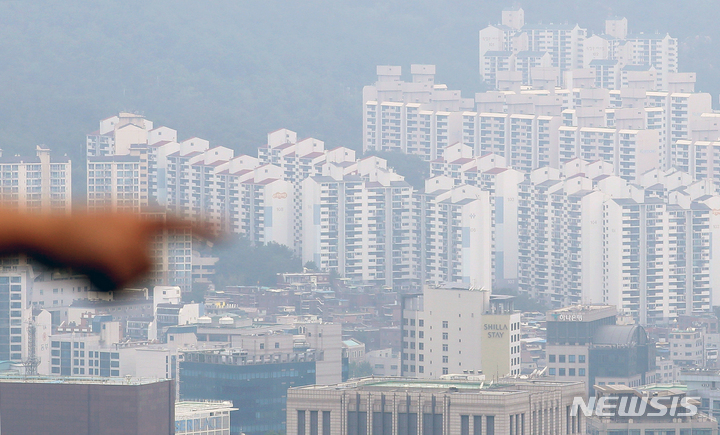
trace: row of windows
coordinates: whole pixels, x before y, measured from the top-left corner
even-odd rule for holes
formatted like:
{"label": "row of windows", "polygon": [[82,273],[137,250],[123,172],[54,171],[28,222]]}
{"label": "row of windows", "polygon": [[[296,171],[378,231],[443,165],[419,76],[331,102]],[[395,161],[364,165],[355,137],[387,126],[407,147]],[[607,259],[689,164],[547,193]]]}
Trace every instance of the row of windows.
{"label": "row of windows", "polygon": [[[567,355],[567,359],[565,355],[557,355],[557,359],[555,354],[548,354],[548,362],[555,363],[555,362],[564,363],[566,362],[571,363],[576,363],[576,355]],[[586,355],[577,355],[577,362],[582,363],[586,363]]]}
{"label": "row of windows", "polygon": [[[549,368],[547,373],[551,376],[566,376],[566,368],[560,368],[556,370],[556,368]],[[576,368],[568,368],[567,371],[567,376],[576,376]],[[577,376],[586,376],[586,368],[579,368],[577,371]]]}

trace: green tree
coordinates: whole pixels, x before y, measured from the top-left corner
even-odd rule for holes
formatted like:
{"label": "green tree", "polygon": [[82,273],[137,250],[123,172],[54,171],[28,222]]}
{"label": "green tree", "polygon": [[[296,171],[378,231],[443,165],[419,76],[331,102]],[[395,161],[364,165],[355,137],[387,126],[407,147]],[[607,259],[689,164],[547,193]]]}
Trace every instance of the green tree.
{"label": "green tree", "polygon": [[250,285],[273,286],[277,284],[277,274],[285,272],[298,272],[302,271],[301,262],[288,247],[272,242],[267,244],[255,245],[245,238],[236,236],[234,239],[216,248],[215,253],[219,259],[216,265],[216,270],[213,282],[218,289],[231,285]]}
{"label": "green tree", "polygon": [[373,369],[370,363],[366,361],[362,361],[360,362],[351,362],[348,367],[349,373],[349,378],[359,378],[371,376],[373,373]]}
{"label": "green tree", "polygon": [[403,176],[407,182],[415,188],[420,189],[424,188],[425,179],[429,177],[430,172],[430,168],[429,164],[416,155],[411,155],[398,152],[388,152],[370,151],[366,156],[374,155],[387,160],[389,167],[393,168],[395,172]]}
{"label": "green tree", "polygon": [[208,291],[209,285],[208,283],[193,283],[192,286],[191,292],[183,293],[183,302],[188,303],[200,303],[204,302],[206,293]]}
{"label": "green tree", "polygon": [[551,309],[551,308],[546,302],[535,299],[526,294],[513,289],[502,288],[492,290],[493,294],[510,295],[515,296],[514,305],[515,309],[525,312],[535,311],[540,312],[545,312]]}

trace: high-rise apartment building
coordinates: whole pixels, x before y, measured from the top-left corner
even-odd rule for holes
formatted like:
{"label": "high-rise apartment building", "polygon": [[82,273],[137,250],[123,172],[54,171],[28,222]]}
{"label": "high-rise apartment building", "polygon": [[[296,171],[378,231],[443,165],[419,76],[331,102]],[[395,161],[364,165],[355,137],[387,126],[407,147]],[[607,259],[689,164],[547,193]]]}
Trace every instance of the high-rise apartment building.
{"label": "high-rise apartment building", "polygon": [[427,161],[434,160],[448,146],[460,140],[461,111],[473,108],[473,100],[462,98],[459,91],[448,90],[447,86],[434,83],[435,65],[411,65],[412,82],[401,81],[401,66],[377,66],[378,80],[374,85],[363,87],[363,151],[400,152],[417,155]]}
{"label": "high-rise apartment building", "polygon": [[607,163],[573,160],[564,164],[562,171],[549,168],[535,170],[520,186],[518,214],[519,290],[559,306],[584,303],[606,303],[618,306],[644,324],[666,321],[680,315],[709,309],[717,278],[712,266],[715,259],[712,228],[716,219],[712,211],[717,205],[718,198],[708,182],[697,182],[677,171],[649,171],[641,176],[638,184],[630,184],[613,174]]}
{"label": "high-rise apartment building", "polygon": [[674,76],[678,71],[678,40],[666,34],[629,34],[627,20],[621,17],[606,19],[604,34],[591,35],[589,31],[576,24],[526,24],[523,9],[514,9],[502,12],[502,24],[489,26],[479,31],[480,75],[488,85],[497,89],[503,89],[501,77],[514,76],[511,80],[524,85],[534,85],[533,71],[540,73],[553,69],[557,79],[553,86],[573,80],[574,71],[583,68],[592,73],[589,83],[610,89],[618,89],[635,80],[627,75],[621,78],[625,71],[642,71],[650,80],[646,83],[650,90],[660,89],[667,90],[677,82]]}
{"label": "high-rise apartment building", "polygon": [[[302,184],[303,230],[303,261],[314,261],[321,269],[335,270],[340,274],[355,281],[386,285],[401,284],[409,286],[417,281],[417,271],[411,269],[416,252],[413,247],[417,237],[413,232],[412,210],[413,206],[412,187],[400,176],[387,170],[385,160],[370,157],[364,164],[359,163],[357,172],[348,174],[342,172],[305,178]],[[343,166],[335,166],[341,170]]]}
{"label": "high-rise apartment building", "polygon": [[0,152],[0,203],[4,206],[24,212],[57,212],[70,213],[72,201],[71,162],[68,157],[51,157],[50,150],[41,146],[36,146],[36,157],[6,156],[2,157]]}

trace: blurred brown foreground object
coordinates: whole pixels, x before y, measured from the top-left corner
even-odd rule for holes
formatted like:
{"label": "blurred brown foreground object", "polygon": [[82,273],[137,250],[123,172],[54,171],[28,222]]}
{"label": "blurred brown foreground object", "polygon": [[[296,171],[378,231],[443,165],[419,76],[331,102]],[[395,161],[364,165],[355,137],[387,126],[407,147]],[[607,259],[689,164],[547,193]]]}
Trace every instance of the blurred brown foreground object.
{"label": "blurred brown foreground object", "polygon": [[24,214],[0,208],[0,255],[15,254],[27,254],[52,267],[66,267],[87,275],[94,285],[102,290],[110,290],[121,287],[143,276],[151,270],[152,262],[149,247],[156,235],[161,235],[166,231],[192,230],[194,235],[207,239],[215,237],[211,231],[187,221],[158,214],[139,215],[132,213],[100,213],[74,212],[70,215],[64,214]]}

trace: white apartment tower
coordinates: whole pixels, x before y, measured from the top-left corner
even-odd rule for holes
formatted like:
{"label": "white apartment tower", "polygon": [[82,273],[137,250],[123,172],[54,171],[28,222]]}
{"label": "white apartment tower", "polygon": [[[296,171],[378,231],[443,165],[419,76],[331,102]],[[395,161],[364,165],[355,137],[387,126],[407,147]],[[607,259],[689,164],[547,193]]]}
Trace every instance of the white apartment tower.
{"label": "white apartment tower", "polygon": [[427,161],[435,159],[448,146],[460,140],[461,111],[473,108],[473,100],[462,98],[459,91],[448,90],[446,85],[434,83],[435,65],[411,65],[412,82],[401,81],[401,68],[397,66],[377,66],[378,80],[374,85],[363,87],[363,151],[400,152],[417,155]]}
{"label": "white apartment tower", "polygon": [[72,203],[71,162],[67,157],[51,157],[49,149],[39,146],[36,149],[36,157],[5,156],[0,158],[0,202],[4,206],[24,212],[70,212]]}

